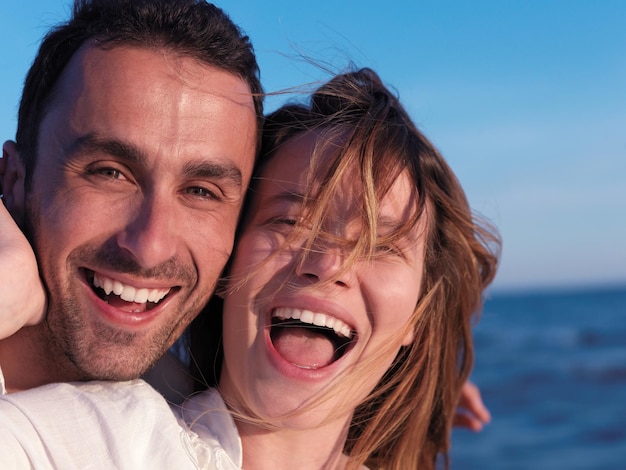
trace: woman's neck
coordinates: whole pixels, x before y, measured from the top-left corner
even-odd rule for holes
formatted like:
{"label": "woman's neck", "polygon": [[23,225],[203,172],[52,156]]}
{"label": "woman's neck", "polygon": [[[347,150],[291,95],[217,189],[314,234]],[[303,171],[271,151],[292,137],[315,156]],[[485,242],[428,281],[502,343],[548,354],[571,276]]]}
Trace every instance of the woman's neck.
{"label": "woman's neck", "polygon": [[340,422],[334,422],[317,428],[300,430],[288,429],[265,429],[249,423],[237,422],[237,426],[243,444],[243,467],[247,470],[260,470],[269,469],[276,470],[297,468],[301,470],[336,469],[344,469],[348,459],[343,453],[343,448],[347,435],[347,424]]}

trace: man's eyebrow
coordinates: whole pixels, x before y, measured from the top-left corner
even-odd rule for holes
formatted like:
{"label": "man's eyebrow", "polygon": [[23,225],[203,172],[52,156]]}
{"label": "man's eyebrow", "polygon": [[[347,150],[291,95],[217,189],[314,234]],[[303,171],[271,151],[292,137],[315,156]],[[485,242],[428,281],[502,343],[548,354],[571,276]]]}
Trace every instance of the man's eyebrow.
{"label": "man's eyebrow", "polygon": [[146,161],[146,156],[140,149],[133,145],[119,140],[100,137],[92,133],[80,137],[73,142],[70,153],[74,154],[100,152],[123,159],[130,162],[139,163]]}
{"label": "man's eyebrow", "polygon": [[[147,157],[143,151],[134,145],[115,139],[104,138],[100,137],[95,134],[88,134],[78,138],[72,145],[71,153],[74,154],[100,152],[125,160],[131,163],[141,164],[147,162]],[[243,178],[240,168],[230,161],[205,161],[187,162],[183,167],[181,171],[184,176],[190,178],[204,178],[229,180],[235,185],[241,187]]]}
{"label": "man's eyebrow", "polygon": [[227,161],[200,161],[188,162],[183,166],[182,173],[187,178],[213,179],[230,180],[232,184],[241,187],[243,181],[241,170],[238,166],[231,162]]}

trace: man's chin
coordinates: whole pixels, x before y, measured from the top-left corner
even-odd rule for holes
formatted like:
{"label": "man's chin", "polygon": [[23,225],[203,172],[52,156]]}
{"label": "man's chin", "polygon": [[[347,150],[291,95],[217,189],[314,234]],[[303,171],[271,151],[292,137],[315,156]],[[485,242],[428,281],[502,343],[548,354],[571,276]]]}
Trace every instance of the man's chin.
{"label": "man's chin", "polygon": [[113,381],[124,381],[133,380],[139,378],[148,370],[152,367],[156,360],[150,361],[121,361],[117,358],[101,357],[93,361],[87,360],[81,361],[77,368],[80,372],[82,381],[96,380]]}
{"label": "man's chin", "polygon": [[135,335],[124,335],[123,340],[118,342],[113,338],[108,338],[93,336],[91,340],[83,341],[84,338],[73,337],[73,344],[66,343],[66,355],[77,372],[80,380],[100,380],[125,381],[138,378],[154,365],[165,351],[155,346],[154,342],[147,344]]}

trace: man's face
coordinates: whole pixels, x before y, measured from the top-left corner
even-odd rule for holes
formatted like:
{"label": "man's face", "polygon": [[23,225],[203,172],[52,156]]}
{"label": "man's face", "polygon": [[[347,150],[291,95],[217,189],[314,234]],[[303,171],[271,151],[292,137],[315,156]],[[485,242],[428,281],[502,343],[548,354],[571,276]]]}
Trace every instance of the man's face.
{"label": "man's face", "polygon": [[77,378],[130,379],[143,373],[175,340],[207,301],[231,252],[237,220],[253,165],[256,137],[256,116],[247,83],[234,75],[167,51],[122,46],[105,50],[86,45],[70,60],[40,126],[38,153],[31,192],[26,196],[28,222],[43,276],[49,290],[48,327],[51,338],[76,367]]}

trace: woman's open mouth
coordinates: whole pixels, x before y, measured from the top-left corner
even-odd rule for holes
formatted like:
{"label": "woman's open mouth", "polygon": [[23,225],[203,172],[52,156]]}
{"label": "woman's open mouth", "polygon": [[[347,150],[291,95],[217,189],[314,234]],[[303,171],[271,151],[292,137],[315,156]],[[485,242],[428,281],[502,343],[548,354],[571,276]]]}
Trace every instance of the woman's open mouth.
{"label": "woman's open mouth", "polygon": [[328,314],[313,312],[309,310],[294,308],[281,307],[272,311],[270,337],[275,349],[285,360],[298,367],[306,369],[316,369],[328,366],[344,356],[354,342],[356,334],[346,323]]}

